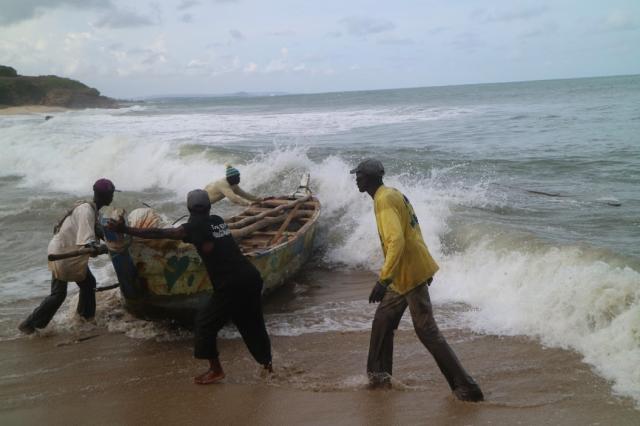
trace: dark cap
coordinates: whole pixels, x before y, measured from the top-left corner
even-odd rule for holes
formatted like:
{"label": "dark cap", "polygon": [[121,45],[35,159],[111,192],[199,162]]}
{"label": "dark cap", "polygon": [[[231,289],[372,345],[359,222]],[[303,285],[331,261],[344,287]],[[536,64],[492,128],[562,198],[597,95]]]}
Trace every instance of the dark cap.
{"label": "dark cap", "polygon": [[210,210],[211,204],[208,193],[201,189],[196,189],[189,192],[187,196],[187,208],[190,210]]}
{"label": "dark cap", "polygon": [[93,186],[93,191],[99,193],[112,193],[116,190],[114,184],[110,180],[105,178],[101,178],[96,181]]}
{"label": "dark cap", "polygon": [[350,171],[351,174],[358,173],[366,174],[366,175],[382,177],[385,173],[384,167],[380,161],[372,158],[368,158],[360,162],[355,168]]}

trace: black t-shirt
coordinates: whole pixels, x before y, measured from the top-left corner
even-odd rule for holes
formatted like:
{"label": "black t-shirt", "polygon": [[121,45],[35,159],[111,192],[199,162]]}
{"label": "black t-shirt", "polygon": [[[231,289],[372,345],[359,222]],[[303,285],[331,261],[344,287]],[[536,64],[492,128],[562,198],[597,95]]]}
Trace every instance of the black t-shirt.
{"label": "black t-shirt", "polygon": [[226,289],[233,283],[238,286],[261,283],[261,278],[259,272],[242,253],[231,234],[230,230],[222,218],[216,215],[206,216],[195,216],[191,215],[187,223],[181,225],[187,234],[183,241],[194,245],[198,252],[206,268],[213,286],[217,290]]}

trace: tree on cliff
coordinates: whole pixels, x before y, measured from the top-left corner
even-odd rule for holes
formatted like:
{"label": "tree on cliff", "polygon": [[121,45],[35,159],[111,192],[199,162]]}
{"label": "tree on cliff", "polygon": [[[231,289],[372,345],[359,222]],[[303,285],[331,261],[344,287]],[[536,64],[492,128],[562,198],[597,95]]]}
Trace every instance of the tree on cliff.
{"label": "tree on cliff", "polygon": [[9,66],[0,65],[0,77],[17,77],[17,71],[13,68]]}
{"label": "tree on cliff", "polygon": [[70,108],[117,107],[117,101],[101,95],[97,89],[89,87],[78,81],[53,75],[43,76],[19,76],[13,67],[0,65],[0,105],[10,106],[33,105],[61,106]]}

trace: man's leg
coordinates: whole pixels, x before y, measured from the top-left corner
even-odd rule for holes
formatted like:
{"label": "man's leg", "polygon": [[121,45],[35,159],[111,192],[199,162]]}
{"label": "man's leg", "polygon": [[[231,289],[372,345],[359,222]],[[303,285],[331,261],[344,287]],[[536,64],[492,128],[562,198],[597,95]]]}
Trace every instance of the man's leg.
{"label": "man's leg", "polygon": [[67,282],[56,279],[52,275],[51,286],[51,292],[32,313],[28,318],[19,325],[20,330],[28,334],[32,333],[35,328],[43,328],[47,326],[65,299],[67,294]]}
{"label": "man's leg", "polygon": [[407,305],[404,297],[393,291],[388,289],[376,310],[372,326],[368,359],[367,366],[367,371],[370,382],[374,385],[388,383],[392,373],[393,353],[393,345],[394,333],[398,326]]}
{"label": "man's leg", "polygon": [[474,380],[465,370],[452,349],[440,331],[435,321],[428,291],[427,285],[423,284],[417,287],[405,295],[408,303],[415,330],[419,338],[432,355],[451,388],[459,399],[474,401],[479,401],[483,400],[482,392]]}
{"label": "man's leg", "polygon": [[247,347],[255,360],[269,370],[271,370],[272,357],[270,340],[266,328],[263,315],[261,295],[262,283],[250,286],[246,292],[239,292],[235,295],[232,316],[232,320],[238,329]]}
{"label": "man's leg", "polygon": [[206,305],[202,307],[196,315],[195,330],[194,358],[205,359],[209,361],[209,370],[202,374],[194,378],[195,383],[200,384],[209,384],[214,383],[223,379],[225,375],[219,360],[219,355],[216,341],[219,330],[224,327],[229,318],[230,299],[228,293],[220,291],[216,291],[210,298]]}
{"label": "man's leg", "polygon": [[87,270],[85,280],[76,283],[79,287],[79,297],[76,311],[79,315],[88,320],[93,318],[95,316],[96,308],[96,296],[95,292],[96,286],[96,281],[88,267]]}

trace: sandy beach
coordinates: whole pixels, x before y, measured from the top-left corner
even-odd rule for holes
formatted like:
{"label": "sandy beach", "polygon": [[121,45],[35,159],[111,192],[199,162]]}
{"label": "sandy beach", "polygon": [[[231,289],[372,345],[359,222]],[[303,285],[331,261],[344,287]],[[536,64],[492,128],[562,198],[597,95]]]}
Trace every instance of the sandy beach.
{"label": "sandy beach", "polygon": [[1,343],[2,350],[0,419],[3,424],[69,424],[74,422],[98,424],[200,424],[204,421],[219,424],[468,424],[472,425],[489,424],[635,425],[640,419],[630,401],[611,398],[609,386],[590,372],[576,355],[560,350],[546,350],[529,341],[484,337],[458,342],[463,336],[449,336],[459,354],[484,388],[488,401],[479,404],[461,403],[453,398],[430,357],[410,332],[398,333],[396,349],[396,382],[393,390],[367,390],[363,373],[368,333],[314,335],[273,339],[276,368],[273,378],[264,378],[239,339],[223,340],[221,345],[227,376],[223,384],[195,386],[190,378],[204,368],[203,363],[192,359],[190,342],[144,342],[98,330],[95,334],[82,336],[77,340],[67,337],[35,338]]}
{"label": "sandy beach", "polygon": [[16,115],[35,114],[39,114],[56,113],[69,111],[70,109],[62,107],[49,106],[41,105],[27,105],[23,106],[18,106],[12,107],[0,108],[0,115]]}
{"label": "sandy beach", "polygon": [[[393,390],[369,390],[365,373],[369,331],[314,333],[292,336],[272,336],[275,371],[272,377],[264,377],[239,338],[220,339],[221,358],[228,376],[223,383],[207,386],[194,385],[191,378],[205,368],[205,362],[193,360],[191,341],[186,332],[176,332],[173,338],[138,339],[106,330],[98,320],[98,327],[67,332],[52,332],[0,342],[0,423],[5,424],[68,424],[72,423],[113,424],[263,424],[271,425],[292,424],[370,425],[409,424],[484,425],[492,424],[555,425],[636,425],[640,420],[640,414],[629,399],[612,396],[610,385],[591,371],[578,354],[560,349],[545,348],[529,338],[478,335],[463,329],[444,329],[445,335],[466,367],[481,385],[487,400],[480,404],[462,403],[453,398],[433,360],[411,330],[401,327],[396,336]],[[311,283],[302,294],[291,285],[266,300],[266,317],[293,310],[302,302],[316,304],[333,300],[357,300],[366,294],[372,274],[318,270],[301,280]]]}

